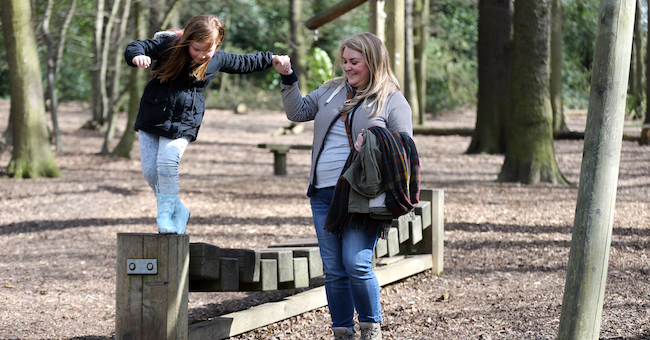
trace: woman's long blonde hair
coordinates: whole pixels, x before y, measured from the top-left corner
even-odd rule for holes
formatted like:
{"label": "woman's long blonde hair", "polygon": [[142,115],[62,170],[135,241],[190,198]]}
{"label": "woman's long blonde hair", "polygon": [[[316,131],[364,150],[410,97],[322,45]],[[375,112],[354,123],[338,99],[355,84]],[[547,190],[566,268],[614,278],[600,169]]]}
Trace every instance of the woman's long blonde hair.
{"label": "woman's long blonde hair", "polygon": [[394,92],[400,89],[399,84],[390,66],[390,59],[387,49],[381,40],[374,33],[364,32],[353,36],[344,41],[341,45],[338,51],[338,56],[335,61],[332,73],[333,78],[325,84],[330,83],[339,84],[347,81],[347,75],[344,71],[342,76],[336,77],[336,72],[342,67],[343,51],[347,48],[360,52],[368,66],[369,70],[369,81],[367,85],[364,89],[357,89],[356,96],[344,104],[341,113],[349,113],[356,105],[359,101],[369,100],[373,101],[372,118],[382,111],[389,96]]}
{"label": "woman's long blonde hair", "polygon": [[197,15],[188,20],[183,30],[178,32],[180,36],[171,48],[171,54],[161,67],[151,72],[154,78],[159,78],[160,82],[164,82],[175,79],[187,63],[191,60],[191,75],[200,80],[204,79],[206,75],[206,69],[209,62],[199,64],[190,58],[189,51],[189,47],[193,42],[205,43],[209,44],[207,52],[213,48],[217,49],[222,45],[225,35],[225,28],[217,17],[210,15]]}

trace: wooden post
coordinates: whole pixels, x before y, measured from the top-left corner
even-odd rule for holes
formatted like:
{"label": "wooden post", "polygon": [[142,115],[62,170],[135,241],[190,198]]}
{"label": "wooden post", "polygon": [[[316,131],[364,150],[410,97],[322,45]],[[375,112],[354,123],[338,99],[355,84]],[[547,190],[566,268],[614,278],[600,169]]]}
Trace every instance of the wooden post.
{"label": "wooden post", "polygon": [[[431,254],[432,258],[432,271],[434,275],[442,275],[444,267],[444,190],[440,189],[422,189],[420,193],[420,200],[430,202],[430,209],[431,215],[430,219],[431,225],[428,227],[428,220],[427,216],[422,215],[423,220],[422,225],[423,230],[422,234],[423,240],[418,244],[414,246],[417,250],[417,254]],[[427,206],[427,212],[429,207]]]}
{"label": "wooden post", "polygon": [[[116,316],[115,340],[184,340],[188,339],[189,235],[134,234],[118,233],[117,238]],[[143,260],[156,260],[157,269],[151,261],[146,262],[152,264],[147,270],[156,273],[130,274],[139,268],[135,265],[130,268],[126,267],[128,260]]]}
{"label": "wooden post", "polygon": [[398,81],[403,88],[405,80],[405,46],[404,42],[405,34],[405,0],[386,0],[386,5],[385,5],[387,17],[386,20],[386,35],[385,44],[389,53],[391,61],[391,67]]}
{"label": "wooden post", "polygon": [[591,88],[577,203],[558,336],[559,340],[599,339],[599,336],[611,240],[625,111],[625,104],[634,25],[635,0],[601,0],[591,84]]}

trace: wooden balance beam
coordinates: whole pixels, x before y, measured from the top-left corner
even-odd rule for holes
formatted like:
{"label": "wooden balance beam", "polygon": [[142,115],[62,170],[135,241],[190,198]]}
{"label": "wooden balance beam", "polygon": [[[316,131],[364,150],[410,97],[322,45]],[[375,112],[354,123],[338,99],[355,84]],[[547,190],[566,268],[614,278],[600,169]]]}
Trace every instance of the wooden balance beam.
{"label": "wooden balance beam", "polygon": [[[132,234],[119,233],[117,242],[116,339],[224,339],[327,305],[323,286],[316,287],[276,302],[267,303],[245,310],[221,316],[209,321],[188,325],[188,293],[196,291],[266,291],[282,289],[308,288],[312,279],[323,275],[322,262],[315,238],[289,240],[260,250],[222,248],[204,243],[189,243],[189,235]],[[378,242],[373,263],[379,284],[383,286],[429,269],[437,276],[443,272],[444,194],[442,190],[421,189],[420,202],[412,214],[394,220],[387,239]]]}

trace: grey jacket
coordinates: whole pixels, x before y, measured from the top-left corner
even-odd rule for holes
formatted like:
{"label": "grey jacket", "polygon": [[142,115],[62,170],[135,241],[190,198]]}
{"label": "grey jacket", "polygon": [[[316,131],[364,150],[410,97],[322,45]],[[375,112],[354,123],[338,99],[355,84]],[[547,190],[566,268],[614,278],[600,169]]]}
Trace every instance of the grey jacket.
{"label": "grey jacket", "polygon": [[[288,76],[282,76],[281,93],[286,115],[289,120],[296,122],[314,121],[314,132],[312,148],[312,158],[310,176],[310,188],[314,186],[315,180],[314,175],[318,160],[328,133],[335,120],[340,118],[339,110],[347,99],[347,92],[352,89],[350,85],[346,83],[340,89],[338,84],[330,84],[324,85],[308,94],[303,98],[298,86],[298,79],[294,72]],[[404,132],[412,136],[412,113],[411,108],[401,91],[396,91],[388,99],[382,111],[374,117],[370,118],[371,112],[368,103],[362,104],[356,112],[350,117],[352,137],[354,141],[361,131],[371,126],[378,126],[395,130],[399,132]]]}

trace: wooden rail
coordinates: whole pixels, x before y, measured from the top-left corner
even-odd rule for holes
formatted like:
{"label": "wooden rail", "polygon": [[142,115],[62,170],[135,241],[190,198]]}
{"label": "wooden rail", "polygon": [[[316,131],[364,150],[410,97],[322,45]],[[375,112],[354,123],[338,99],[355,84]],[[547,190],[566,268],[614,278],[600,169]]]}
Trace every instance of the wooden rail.
{"label": "wooden rail", "polygon": [[[316,287],[277,302],[268,303],[245,310],[221,316],[209,321],[188,325],[188,293],[211,291],[268,291],[280,289],[309,288],[311,279],[323,276],[323,268],[316,238],[294,239],[258,250],[222,248],[204,243],[189,243],[189,235],[130,234],[119,233],[117,246],[116,339],[223,339],[327,305],[323,286]],[[444,194],[442,190],[421,189],[421,200],[413,213],[393,220],[387,239],[380,239],[376,248],[374,261],[376,278],[382,286],[429,269],[436,276],[443,272]],[[155,261],[157,265],[155,273],[145,268],[143,274],[132,267],[134,259],[148,265]]]}

